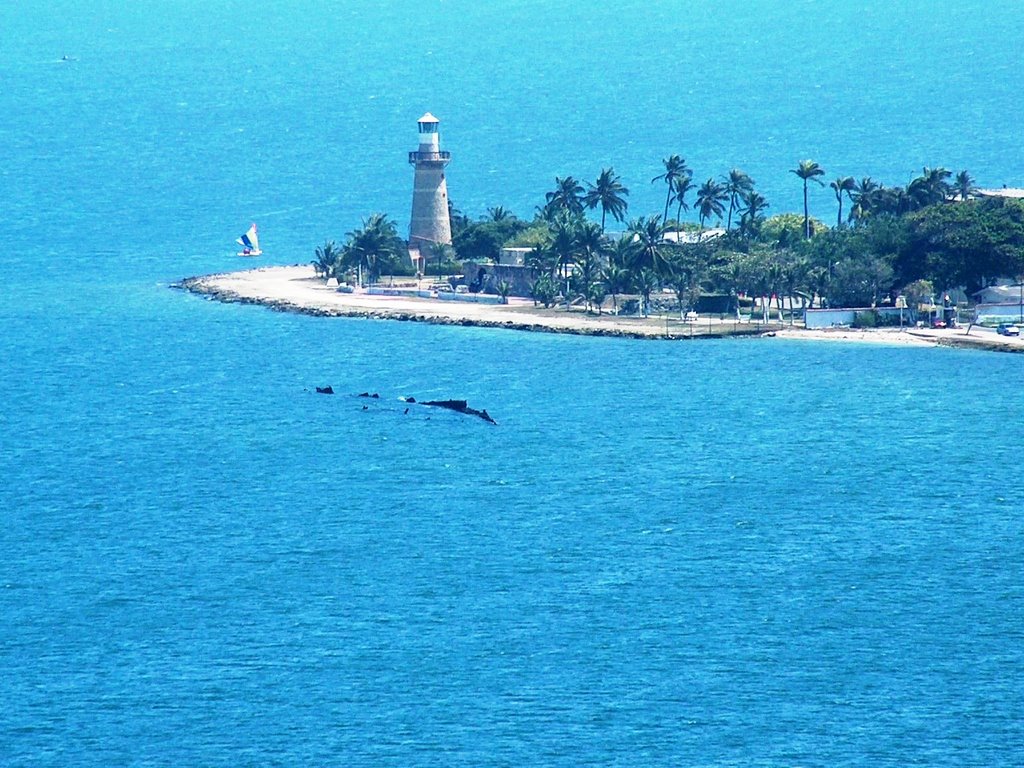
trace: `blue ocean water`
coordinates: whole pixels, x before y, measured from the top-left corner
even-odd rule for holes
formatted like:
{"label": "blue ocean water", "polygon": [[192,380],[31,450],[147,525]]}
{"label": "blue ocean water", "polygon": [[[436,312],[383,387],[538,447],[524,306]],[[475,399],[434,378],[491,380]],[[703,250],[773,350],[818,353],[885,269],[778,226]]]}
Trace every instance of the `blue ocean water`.
{"label": "blue ocean water", "polygon": [[[528,216],[557,173],[589,178],[610,163],[625,177],[635,214],[660,211],[661,189],[648,183],[664,155],[681,152],[702,177],[745,167],[779,211],[798,207],[800,189],[786,169],[811,156],[832,172],[904,182],[924,164],[969,169],[983,185],[1020,184],[1024,163],[1012,114],[1021,80],[1012,58],[1024,20],[1014,1],[863,3],[582,4],[431,2],[427,3],[151,2],[0,7],[0,328],[0,765],[1019,765],[1024,748],[1022,531],[1020,360],[966,351],[773,342],[645,343],[297,316],[205,301],[167,287],[181,276],[239,268],[232,239],[258,220],[270,263],[305,262],[324,237],[338,238],[375,210],[406,223],[415,119],[427,108],[441,117],[452,199],[473,216],[498,203]],[[499,427],[399,403],[405,395],[467,398],[496,417]],[[320,398],[309,391],[330,382],[340,395]],[[813,200],[819,216],[832,212],[824,193]]]}

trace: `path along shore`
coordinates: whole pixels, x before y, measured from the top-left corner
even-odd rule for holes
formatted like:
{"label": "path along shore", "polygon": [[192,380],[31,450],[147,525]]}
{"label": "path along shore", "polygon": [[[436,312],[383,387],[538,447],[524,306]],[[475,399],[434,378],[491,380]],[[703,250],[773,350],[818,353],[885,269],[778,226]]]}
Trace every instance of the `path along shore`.
{"label": "path along shore", "polygon": [[927,346],[958,346],[1024,353],[1024,340],[1002,337],[987,329],[917,329],[876,329],[868,330],[846,329],[811,330],[787,326],[764,326],[704,317],[690,324],[675,317],[653,316],[649,318],[588,314],[581,309],[545,308],[536,306],[529,300],[510,298],[508,305],[439,300],[405,295],[372,295],[363,292],[343,293],[326,285],[308,265],[272,267],[186,278],[174,286],[220,301],[263,305],[276,310],[323,316],[352,317],[500,328],[530,331],[656,339],[718,338],[732,336],[770,336],[777,339],[797,339]]}

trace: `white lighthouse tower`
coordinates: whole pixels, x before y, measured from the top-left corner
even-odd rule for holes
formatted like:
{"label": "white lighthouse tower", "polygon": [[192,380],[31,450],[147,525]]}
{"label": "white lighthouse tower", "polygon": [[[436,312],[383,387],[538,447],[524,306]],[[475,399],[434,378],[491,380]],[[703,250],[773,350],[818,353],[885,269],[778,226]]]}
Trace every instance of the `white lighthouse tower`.
{"label": "white lighthouse tower", "polygon": [[419,149],[409,153],[409,162],[415,168],[412,208],[409,237],[409,252],[418,268],[422,269],[425,259],[429,257],[431,244],[452,244],[446,180],[444,170],[450,161],[450,152],[440,150],[438,126],[440,121],[428,112],[418,119]]}

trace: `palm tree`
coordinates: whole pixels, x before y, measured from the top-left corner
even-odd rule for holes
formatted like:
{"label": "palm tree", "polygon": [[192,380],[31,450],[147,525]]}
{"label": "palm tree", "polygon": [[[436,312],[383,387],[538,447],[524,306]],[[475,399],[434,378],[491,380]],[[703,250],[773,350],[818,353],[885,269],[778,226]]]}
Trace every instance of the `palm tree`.
{"label": "palm tree", "polygon": [[952,192],[952,187],[947,180],[952,176],[952,172],[942,167],[935,168],[923,167],[923,176],[926,180],[931,192],[931,198],[932,204],[943,202],[949,198]]}
{"label": "palm tree", "polygon": [[687,193],[696,188],[692,181],[692,176],[688,173],[676,182],[675,199],[677,205],[677,214],[676,218],[677,226],[680,224],[681,214],[682,210],[690,211],[690,207],[686,200]]}
{"label": "palm tree", "polygon": [[918,201],[911,189],[913,182],[907,187],[881,187],[876,194],[876,212],[899,216],[914,210],[919,206]]}
{"label": "palm tree", "polygon": [[588,302],[592,308],[596,307],[598,316],[601,316],[602,306],[607,294],[607,290],[604,284],[601,280],[596,280],[590,286],[587,293]]}
{"label": "palm tree", "polygon": [[803,183],[804,219],[804,233],[805,239],[810,239],[810,227],[808,203],[808,180],[812,180],[823,187],[823,183],[816,177],[824,175],[825,171],[816,162],[809,160],[805,160],[800,162],[796,169],[791,169],[792,172],[802,179]]}
{"label": "palm tree", "polygon": [[878,206],[878,193],[881,186],[870,177],[863,177],[860,182],[856,184],[850,194],[851,203],[850,220],[858,222],[863,221],[876,211]]}
{"label": "palm tree", "polygon": [[608,252],[608,263],[628,270],[634,258],[635,248],[634,234],[628,231],[612,244]]}
{"label": "palm tree", "polygon": [[437,274],[441,276],[444,262],[449,262],[453,260],[454,249],[449,245],[441,243],[430,243],[430,250],[431,256],[436,260],[437,268]]}
{"label": "palm tree", "polygon": [[739,227],[741,234],[750,235],[756,234],[760,223],[764,218],[762,214],[769,206],[767,201],[762,195],[752,190],[742,197],[742,201],[746,207],[740,209],[741,218]]}
{"label": "palm tree", "polygon": [[783,266],[780,262],[775,261],[768,266],[766,276],[767,286],[766,293],[767,293],[764,312],[764,319],[765,323],[770,322],[771,302],[771,298],[775,297],[778,307],[779,319],[780,325],[783,320],[782,297],[781,295],[785,277]]}
{"label": "palm tree", "polygon": [[504,221],[514,217],[513,214],[501,205],[495,207],[486,209],[491,221],[496,222]]}
{"label": "palm tree", "polygon": [[680,319],[684,318],[685,309],[693,307],[699,299],[701,291],[701,282],[704,278],[708,265],[706,246],[699,244],[677,248],[672,255],[672,269],[668,282],[675,292],[679,307]]}
{"label": "palm tree", "polygon": [[591,290],[605,257],[607,247],[604,236],[600,228],[595,223],[587,222],[576,230],[576,252],[578,259],[579,272],[583,282],[583,292],[589,303]]}
{"label": "palm tree", "polygon": [[652,183],[663,180],[668,186],[666,197],[664,213],[661,220],[667,220],[668,207],[673,195],[676,191],[678,182],[685,176],[691,175],[685,160],[678,155],[672,155],[662,161],[666,172],[653,178]]}
{"label": "palm tree", "polygon": [[616,221],[623,221],[628,206],[625,199],[629,193],[628,189],[622,185],[620,177],[615,174],[612,168],[602,170],[595,184],[588,183],[589,189],[582,200],[588,209],[593,209],[600,205],[602,210],[601,231],[605,231],[606,214],[610,213]]}
{"label": "palm tree", "polygon": [[636,274],[634,279],[636,287],[641,294],[643,300],[642,307],[642,313],[645,317],[649,314],[650,299],[650,295],[659,286],[659,277],[653,270],[644,268],[639,270]]}
{"label": "palm tree", "polygon": [[312,262],[314,269],[316,275],[325,279],[336,277],[335,272],[335,266],[341,252],[333,240],[327,240],[323,246],[316,247],[315,252],[316,259]]}
{"label": "palm tree", "polygon": [[525,260],[526,265],[541,275],[553,275],[557,267],[554,255],[549,244],[537,244],[532,247]]}
{"label": "palm tree", "polygon": [[607,289],[608,293],[612,294],[614,312],[618,314],[617,301],[617,295],[625,290],[629,282],[629,272],[624,268],[611,262],[602,272],[602,279]]}
{"label": "palm tree", "polygon": [[561,269],[562,283],[565,289],[564,299],[568,305],[569,300],[568,280],[569,270],[569,265],[575,258],[577,247],[577,231],[574,220],[564,213],[555,220],[553,227],[553,234],[550,248],[553,256],[556,267]]}
{"label": "palm tree", "polygon": [[720,220],[725,212],[724,203],[728,198],[728,192],[711,177],[697,191],[697,209],[699,213],[701,230],[703,229],[705,220],[713,216]]}
{"label": "palm tree", "polygon": [[502,280],[497,284],[496,288],[502,304],[508,304],[508,297],[511,290],[510,283],[506,280]]}
{"label": "palm tree", "polygon": [[806,292],[810,264],[806,258],[795,257],[785,261],[783,265],[784,273],[783,277],[784,293],[789,297],[790,325],[794,325],[795,309],[793,300],[795,295],[800,295],[803,307],[806,308],[806,300],[808,296]]}
{"label": "palm tree", "polygon": [[553,305],[558,294],[558,288],[552,278],[549,274],[542,274],[534,283],[531,290],[535,305],[538,301],[543,304],[545,308],[549,308]]}
{"label": "palm tree", "polygon": [[723,179],[724,184],[723,188],[729,200],[729,204],[727,224],[727,231],[731,229],[731,221],[734,210],[738,207],[738,202],[746,194],[753,190],[754,183],[750,176],[741,170],[733,168]]}
{"label": "palm tree", "polygon": [[571,175],[563,178],[555,177],[556,189],[545,194],[546,204],[543,210],[545,217],[552,221],[561,211],[574,216],[581,216],[583,212],[583,204],[584,188]]}
{"label": "palm tree", "polygon": [[852,191],[856,189],[856,183],[853,177],[847,176],[839,176],[828,185],[833,189],[838,203],[837,229],[842,227],[843,220],[842,216],[843,198],[844,193],[850,199]]}
{"label": "palm tree", "polygon": [[348,233],[348,240],[343,250],[343,259],[346,264],[366,271],[369,282],[373,284],[379,276],[381,265],[387,260],[399,257],[401,242],[398,237],[395,223],[385,214],[375,213],[363,222],[362,228]]}
{"label": "palm tree", "polygon": [[956,176],[954,186],[962,202],[965,201],[977,191],[974,185],[974,181],[967,170],[962,170]]}
{"label": "palm tree", "polygon": [[664,240],[666,228],[661,218],[655,215],[647,218],[642,217],[630,223],[628,233],[632,240],[633,255],[630,266],[635,275],[643,270],[651,270],[656,276],[668,274],[669,269],[668,252],[670,247]]}
{"label": "palm tree", "polygon": [[935,168],[923,167],[922,175],[912,180],[906,188],[907,195],[911,201],[911,209],[915,210],[943,202],[950,196],[951,188],[947,180],[952,174],[945,168]]}

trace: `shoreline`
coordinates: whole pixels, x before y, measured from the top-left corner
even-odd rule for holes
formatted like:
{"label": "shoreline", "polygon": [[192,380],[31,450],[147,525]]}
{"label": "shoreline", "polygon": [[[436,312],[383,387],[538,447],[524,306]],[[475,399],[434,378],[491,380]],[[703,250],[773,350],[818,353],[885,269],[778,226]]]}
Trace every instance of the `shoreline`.
{"label": "shoreline", "polygon": [[261,305],[273,310],[325,317],[342,317],[478,327],[535,332],[645,339],[676,340],[762,337],[786,340],[829,341],[909,346],[941,346],[1024,353],[1023,339],[999,337],[992,331],[975,328],[971,337],[966,329],[834,329],[808,330],[798,326],[748,324],[705,317],[691,324],[673,317],[625,317],[608,314],[595,315],[576,310],[537,307],[527,299],[510,299],[508,304],[481,304],[405,296],[340,293],[315,276],[311,265],[265,267],[184,278],[171,286],[219,302]]}

